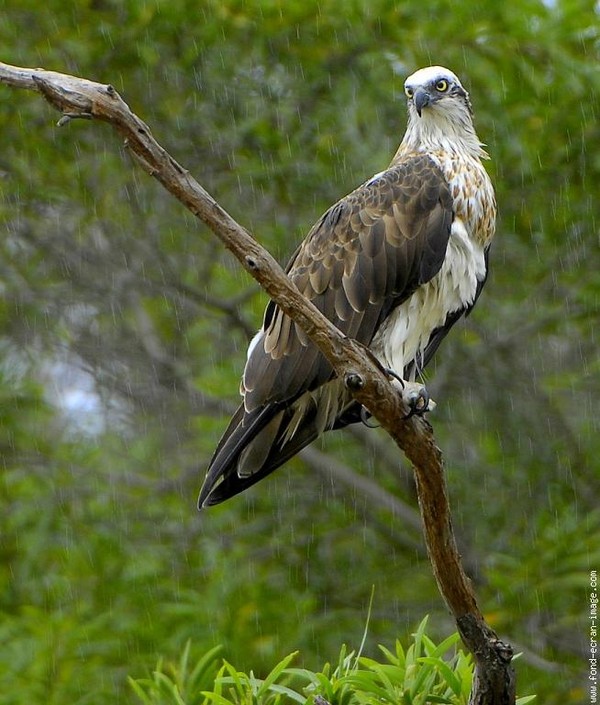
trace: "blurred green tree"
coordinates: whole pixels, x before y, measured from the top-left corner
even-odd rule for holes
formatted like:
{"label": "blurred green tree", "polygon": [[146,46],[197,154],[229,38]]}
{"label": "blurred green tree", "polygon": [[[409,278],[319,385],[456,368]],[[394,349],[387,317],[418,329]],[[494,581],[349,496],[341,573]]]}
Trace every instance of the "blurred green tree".
{"label": "blurred green tree", "polygon": [[[379,432],[360,428],[326,438],[252,492],[199,517],[194,507],[203,469],[234,404],[247,341],[259,323],[266,299],[209,234],[128,161],[110,132],[81,123],[56,131],[56,116],[36,97],[0,90],[0,286],[0,440],[3,456],[0,621],[0,703],[124,702],[129,697],[125,675],[149,669],[159,655],[178,653],[189,637],[205,649],[219,642],[240,667],[267,672],[282,654],[299,648],[309,668],[339,652],[339,643],[360,644],[372,584],[376,597],[365,651],[405,636],[428,611],[434,637],[453,630],[437,594],[422,544],[409,468],[399,479],[397,453]],[[525,652],[519,668],[520,693],[537,692],[544,703],[580,703],[586,688],[585,603],[589,568],[599,565],[598,436],[594,401],[600,391],[597,333],[600,269],[595,193],[600,175],[598,111],[599,10],[582,0],[408,4],[382,0],[346,2],[254,0],[51,3],[0,2],[0,40],[7,63],[66,71],[113,84],[171,152],[283,262],[324,208],[387,164],[404,130],[403,77],[419,66],[438,62],[455,69],[471,90],[480,134],[487,142],[501,212],[490,281],[475,312],[445,343],[427,383],[439,406],[432,420],[446,457],[457,531],[485,613],[498,632]]]}

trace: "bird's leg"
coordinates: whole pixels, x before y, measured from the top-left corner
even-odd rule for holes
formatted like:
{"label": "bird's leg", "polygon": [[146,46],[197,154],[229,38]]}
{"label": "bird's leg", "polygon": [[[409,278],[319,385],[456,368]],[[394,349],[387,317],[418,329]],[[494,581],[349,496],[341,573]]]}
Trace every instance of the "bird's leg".
{"label": "bird's leg", "polygon": [[[436,404],[430,397],[426,387],[424,383],[419,383],[403,379],[395,370],[384,366],[381,362],[372,352],[369,348],[364,348],[364,350],[375,364],[389,377],[394,379],[399,383],[403,400],[410,412],[404,417],[407,419],[414,415],[421,416],[435,408]],[[366,426],[373,429],[379,425],[369,421],[372,416],[368,409],[361,405],[359,416],[361,422]],[[421,366],[417,365],[417,371],[422,381],[422,373]],[[355,381],[351,379],[346,379],[346,384],[350,387]]]}
{"label": "bird's leg", "polygon": [[435,402],[431,400],[427,389],[424,385],[416,382],[405,382],[402,394],[404,401],[409,409],[409,413],[404,417],[407,419],[414,415],[422,416],[427,412],[432,410],[435,406]]}
{"label": "bird's leg", "polygon": [[[430,397],[426,385],[416,382],[405,380],[393,370],[382,366],[384,372],[399,383],[403,400],[409,411],[404,418],[407,419],[415,415],[421,416],[435,408],[436,404]],[[360,406],[360,421],[369,428],[375,428],[380,425],[371,421],[372,416],[366,407]]]}
{"label": "bird's leg", "polygon": [[395,371],[388,368],[384,368],[386,374],[399,382],[401,386],[403,400],[409,409],[409,413],[404,417],[407,419],[414,415],[422,415],[436,407],[434,402],[431,400],[427,389],[425,385],[420,383],[408,381],[401,378]]}

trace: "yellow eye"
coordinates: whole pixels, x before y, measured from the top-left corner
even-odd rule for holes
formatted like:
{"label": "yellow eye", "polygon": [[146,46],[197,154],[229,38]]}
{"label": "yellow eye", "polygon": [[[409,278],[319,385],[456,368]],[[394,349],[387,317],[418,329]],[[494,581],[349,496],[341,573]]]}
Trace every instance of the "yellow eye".
{"label": "yellow eye", "polygon": [[412,88],[406,87],[405,88],[405,93],[407,97],[407,98],[412,99],[414,92]]}
{"label": "yellow eye", "polygon": [[435,87],[438,92],[445,92],[447,91],[449,86],[448,82],[444,79],[441,79],[436,82]]}

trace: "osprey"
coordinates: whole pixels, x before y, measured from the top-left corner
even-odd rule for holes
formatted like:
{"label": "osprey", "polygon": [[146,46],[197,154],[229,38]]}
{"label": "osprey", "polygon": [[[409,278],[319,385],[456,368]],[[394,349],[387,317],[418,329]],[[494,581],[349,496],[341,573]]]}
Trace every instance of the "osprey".
{"label": "osprey", "polygon": [[[432,66],[415,71],[404,84],[409,114],[406,133],[390,165],[330,208],[315,224],[290,261],[286,273],[304,295],[345,334],[368,346],[384,367],[413,382],[430,360],[452,325],[473,308],[487,277],[488,249],[495,230],[496,207],[493,187],[481,161],[488,157],[473,127],[470,97],[455,74],[444,67]],[[266,308],[263,326],[251,342],[241,385],[243,402],[234,415],[213,456],[199,498],[199,507],[217,504],[253,485],[292,457],[326,430],[340,428],[364,418],[361,408],[307,335],[271,301]]]}

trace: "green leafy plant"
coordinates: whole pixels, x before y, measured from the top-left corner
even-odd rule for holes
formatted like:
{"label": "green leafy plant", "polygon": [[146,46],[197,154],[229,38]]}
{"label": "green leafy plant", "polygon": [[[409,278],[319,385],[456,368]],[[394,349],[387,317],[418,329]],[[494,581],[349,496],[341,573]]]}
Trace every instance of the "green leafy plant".
{"label": "green leafy plant", "polygon": [[[445,703],[449,705],[467,705],[473,674],[473,658],[458,648],[459,636],[456,632],[437,644],[426,633],[427,617],[420,623],[410,645],[406,650],[398,640],[394,652],[380,645],[383,660],[366,657],[342,647],[336,664],[326,663],[320,672],[289,666],[299,652],[291,653],[283,659],[263,678],[256,677],[253,672],[241,672],[225,660],[218,666],[221,651],[218,646],[201,657],[195,665],[190,664],[190,642],[186,646],[178,664],[166,664],[161,660],[150,679],[130,679],[131,685],[143,705],[279,705],[295,703],[321,705],[373,705],[377,704],[404,705],[427,705],[433,703]],[[518,705],[530,703],[536,696],[527,696],[517,700]]]}
{"label": "green leafy plant", "polygon": [[135,693],[144,705],[156,705],[170,703],[181,705],[198,705],[207,701],[203,695],[207,689],[212,687],[216,681],[218,666],[218,662],[223,650],[221,646],[217,646],[202,655],[193,665],[190,661],[191,642],[188,641],[178,662],[174,663],[166,662],[160,659],[151,677],[140,679],[129,678],[129,682]]}

